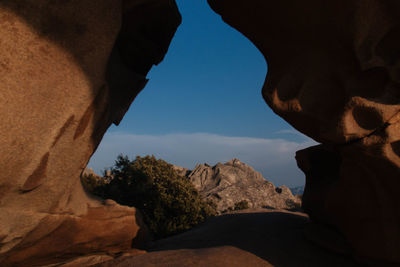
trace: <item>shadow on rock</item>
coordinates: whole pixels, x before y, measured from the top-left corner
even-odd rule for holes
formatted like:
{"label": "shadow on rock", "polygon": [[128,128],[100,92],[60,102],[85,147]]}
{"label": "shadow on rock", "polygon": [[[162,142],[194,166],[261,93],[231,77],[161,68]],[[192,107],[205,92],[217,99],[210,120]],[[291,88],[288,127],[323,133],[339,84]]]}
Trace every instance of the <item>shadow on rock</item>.
{"label": "shadow on rock", "polygon": [[129,258],[120,258],[110,266],[129,266],[130,262],[144,266],[155,264],[159,266],[204,266],[208,264],[216,266],[262,266],[357,266],[351,258],[341,255],[332,253],[317,246],[307,240],[304,236],[304,231],[309,225],[309,218],[302,213],[297,213],[280,210],[271,211],[271,210],[261,209],[257,210],[247,210],[224,215],[212,218],[201,225],[185,233],[154,242],[149,253]]}

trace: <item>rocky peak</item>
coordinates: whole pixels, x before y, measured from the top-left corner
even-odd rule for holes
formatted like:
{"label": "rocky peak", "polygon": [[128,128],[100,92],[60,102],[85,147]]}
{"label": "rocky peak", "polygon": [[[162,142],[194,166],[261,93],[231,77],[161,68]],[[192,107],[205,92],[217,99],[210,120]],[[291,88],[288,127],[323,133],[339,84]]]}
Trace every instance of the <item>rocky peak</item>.
{"label": "rocky peak", "polygon": [[272,208],[280,208],[291,209],[299,206],[300,204],[298,199],[294,197],[290,191],[286,186],[276,187],[270,182],[264,179],[264,177],[250,166],[242,162],[238,159],[233,159],[225,163],[218,163],[213,166],[206,164],[199,164],[191,171],[181,167],[175,166],[175,168],[182,176],[183,172],[191,181],[204,199],[211,200],[217,205],[217,210],[221,212],[232,207],[237,203],[241,201],[247,201],[250,208],[261,208],[265,207]]}

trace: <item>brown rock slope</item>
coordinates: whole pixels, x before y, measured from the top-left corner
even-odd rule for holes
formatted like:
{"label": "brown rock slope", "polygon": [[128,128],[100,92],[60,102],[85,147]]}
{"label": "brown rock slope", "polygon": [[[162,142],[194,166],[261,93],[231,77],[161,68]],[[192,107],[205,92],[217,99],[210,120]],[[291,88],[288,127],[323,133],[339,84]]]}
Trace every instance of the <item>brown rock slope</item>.
{"label": "brown rock slope", "polygon": [[400,187],[400,130],[399,126],[400,110],[400,5],[398,0],[351,0],[327,1],[313,0],[305,2],[298,0],[275,1],[255,0],[208,0],[211,6],[225,21],[248,37],[263,53],[268,63],[268,74],[263,90],[264,99],[275,112],[296,128],[324,145],[304,150],[296,154],[299,167],[308,175],[303,201],[304,207],[314,221],[335,227],[348,239],[355,255],[372,262],[381,260],[400,263],[400,199],[397,195]]}
{"label": "brown rock slope", "polygon": [[203,199],[213,201],[217,206],[217,211],[220,212],[232,208],[241,201],[247,201],[250,208],[262,208],[266,207],[270,208],[291,209],[300,207],[301,203],[292,194],[289,188],[285,186],[280,187],[276,187],[270,182],[264,179],[261,173],[255,171],[253,168],[237,159],[233,159],[223,164],[219,163],[212,167],[207,164],[200,164],[196,166],[194,170],[190,171],[182,168],[176,167],[184,175],[189,178],[199,192]]}
{"label": "brown rock slope", "polygon": [[278,210],[274,211],[263,209],[258,210],[248,210],[215,217],[201,225],[185,233],[162,240],[156,242],[148,253],[140,255],[120,258],[97,265],[102,267],[149,266],[241,266],[313,266],[317,267],[324,266],[349,266],[358,266],[350,257],[336,255],[313,244],[305,239],[303,233],[309,223],[306,214]]}
{"label": "brown rock slope", "polygon": [[0,142],[1,151],[0,164],[2,170],[0,176],[0,266],[31,266],[47,264],[80,255],[98,252],[116,253],[130,248],[134,238],[140,246],[141,232],[145,231],[140,216],[135,209],[112,204],[105,205],[85,193],[79,179],[80,174],[111,123],[118,123],[137,94],[146,83],[145,75],[151,66],[161,61],[180,20],[180,16],[173,1],[145,1],[83,0],[61,1],[39,0],[1,0],[0,5]]}

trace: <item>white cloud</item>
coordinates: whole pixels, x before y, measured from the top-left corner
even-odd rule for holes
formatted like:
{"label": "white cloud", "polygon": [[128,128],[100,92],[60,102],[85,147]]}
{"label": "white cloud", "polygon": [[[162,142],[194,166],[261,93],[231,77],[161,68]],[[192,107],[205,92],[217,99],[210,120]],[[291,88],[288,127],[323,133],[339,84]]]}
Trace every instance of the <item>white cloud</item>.
{"label": "white cloud", "polygon": [[168,162],[188,168],[193,168],[196,164],[206,162],[213,165],[219,162],[225,162],[233,158],[238,158],[262,173],[265,178],[277,185],[285,184],[289,186],[300,185],[304,183],[304,175],[297,167],[294,157],[296,151],[316,144],[314,141],[305,137],[303,142],[288,141],[283,139],[274,139],[243,137],[232,137],[206,133],[178,134],[154,135],[141,135],[117,132],[112,132],[105,135],[102,142],[90,161],[89,166],[99,173],[106,167],[112,166],[117,156],[121,153],[128,156],[132,159],[137,155],[154,155],[158,158],[162,158]]}
{"label": "white cloud", "polygon": [[299,136],[304,137],[304,135],[303,134],[299,132],[294,129],[285,129],[277,131],[276,130],[275,134],[286,134]]}

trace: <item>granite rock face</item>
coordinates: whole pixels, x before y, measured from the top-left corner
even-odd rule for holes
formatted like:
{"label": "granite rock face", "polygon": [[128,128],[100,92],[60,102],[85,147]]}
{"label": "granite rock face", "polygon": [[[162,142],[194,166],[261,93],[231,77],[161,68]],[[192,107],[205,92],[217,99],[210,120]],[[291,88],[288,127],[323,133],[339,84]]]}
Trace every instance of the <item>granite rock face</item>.
{"label": "granite rock face", "polygon": [[247,201],[250,208],[266,208],[293,209],[301,205],[298,199],[293,196],[291,192],[286,186],[276,187],[270,182],[264,179],[262,175],[251,167],[237,159],[233,159],[223,164],[221,162],[214,166],[210,166],[207,164],[200,164],[196,166],[194,170],[190,171],[179,167],[175,167],[179,172],[189,178],[201,195],[203,199],[213,201],[217,206],[217,211],[221,212],[234,207],[236,203],[243,201]]}
{"label": "granite rock face", "polygon": [[145,229],[140,216],[135,209],[112,204],[105,204],[89,195],[83,190],[79,177],[106,130],[113,123],[118,124],[130,104],[146,83],[145,75],[151,66],[160,62],[180,21],[180,16],[174,1],[154,1],[75,0],[69,1],[31,0],[2,0],[0,4],[0,117],[0,145],[2,153],[0,164],[2,171],[0,177],[0,266],[32,266],[52,263],[56,260],[97,252],[116,253],[131,248],[133,238],[138,247],[146,241]]}
{"label": "granite rock face", "polygon": [[345,236],[357,257],[369,262],[384,261],[400,263],[400,200],[397,196],[400,185],[400,133],[399,129],[400,107],[400,56],[398,48],[400,44],[400,3],[395,0],[352,0],[326,1],[312,0],[305,3],[299,0],[276,1],[208,0],[212,8],[222,16],[223,20],[248,37],[260,49],[268,63],[268,74],[263,89],[263,97],[273,110],[297,129],[323,145],[300,151],[297,155],[298,164],[307,177],[303,206],[313,220],[337,229]]}

